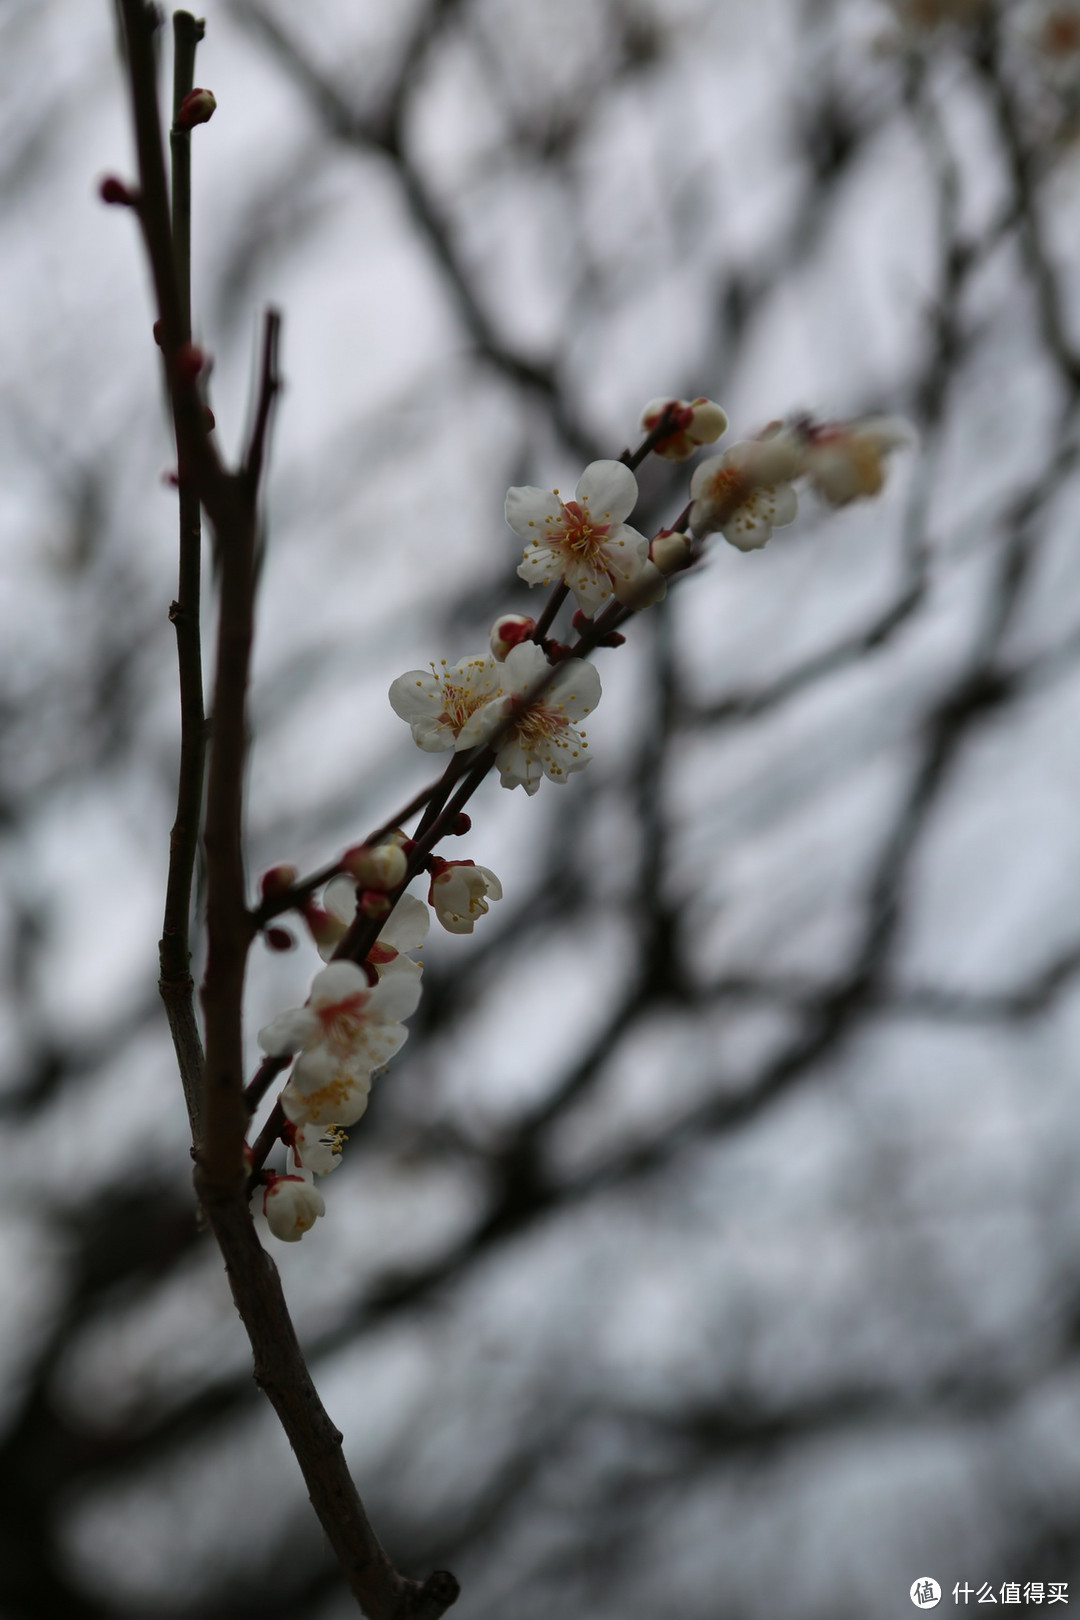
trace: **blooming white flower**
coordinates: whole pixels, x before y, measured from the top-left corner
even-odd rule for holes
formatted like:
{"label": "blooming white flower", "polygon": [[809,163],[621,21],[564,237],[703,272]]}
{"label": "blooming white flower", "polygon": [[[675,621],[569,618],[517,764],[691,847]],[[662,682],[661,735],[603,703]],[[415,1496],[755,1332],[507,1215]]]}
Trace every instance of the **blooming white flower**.
{"label": "blooming white flower", "polygon": [[714,442],[724,433],[728,424],[728,418],[722,408],[714,402],[700,396],[691,402],[666,398],[650,401],[643,410],[640,424],[641,430],[648,434],[658,424],[664,411],[670,407],[673,429],[655,444],[654,453],[663,458],[680,461],[687,459],[701,445]]}
{"label": "blooming white flower", "polygon": [[910,442],[911,433],[906,423],[895,417],[871,417],[848,422],[808,423],[802,429],[805,441],[804,460],[805,471],[817,493],[834,506],[846,505],[855,499],[874,496],[880,492],[885,479],[885,458],[891,450]]}
{"label": "blooming white flower", "polygon": [[310,1123],[303,1123],[294,1128],[293,1141],[287,1153],[287,1164],[290,1172],[311,1173],[322,1176],[331,1173],[340,1166],[342,1149],[347,1138],[346,1132],[337,1125],[322,1125]]}
{"label": "blooming white flower", "polygon": [[398,677],[390,686],[389,699],[395,713],[410,725],[415,742],[425,751],[435,752],[457,747],[460,731],[471,715],[497,695],[500,689],[501,667],[491,655],[480,655],[464,659],[450,667],[443,659],[438,670],[432,663],[430,671],[412,670]]}
{"label": "blooming white flower", "polygon": [[472,933],[477,917],[488,912],[488,898],[499,900],[503,894],[501,883],[493,872],[470,861],[436,862],[429,890],[429,902],[443,927],[454,934]]}
{"label": "blooming white flower", "polygon": [[588,763],[586,737],[571,724],[594,710],[601,696],[600,678],[593,665],[575,658],[556,666],[556,672],[544,693],[525,708],[524,699],[552,669],[541,647],[534,642],[523,642],[509,652],[503,666],[504,694],[474,715],[462,732],[462,742],[469,744],[485,742],[502,723],[520,711],[520,716],[497,745],[496,760],[504,787],[522,786],[529,795],[537,791],[542,775],[559,782]]}
{"label": "blooming white flower", "polygon": [[275,1237],[287,1242],[299,1241],[312,1226],[317,1218],[325,1214],[325,1202],[320,1192],[307,1180],[299,1176],[288,1175],[271,1177],[264,1194],[263,1208],[270,1230]]}
{"label": "blooming white flower", "polygon": [[788,480],[801,470],[801,447],[795,436],[785,432],[735,444],[718,456],[708,458],[695,469],[691,482],[691,529],[697,537],[719,530],[730,543],[745,551],[765,546],[775,528],[792,523],[798,509],[795,492]]}
{"label": "blooming white flower", "polygon": [[261,1047],[273,1056],[325,1048],[341,1066],[361,1073],[384,1065],[404,1042],[408,1034],[399,1021],[414,1012],[421,992],[418,981],[406,973],[389,975],[370,986],[365,972],[353,962],[332,962],[314,977],[308,1002],[304,1006],[282,1012],[258,1034]]}
{"label": "blooming white flower", "polygon": [[371,1086],[371,1073],[366,1070],[357,1070],[323,1047],[300,1055],[279,1098],[286,1117],[295,1125],[351,1126],[361,1118],[367,1109]]}
{"label": "blooming white flower", "polygon": [[621,462],[599,459],[585,469],[577,485],[574,500],[564,503],[558,493],[526,485],[509,489],[504,510],[508,524],[527,545],[517,573],[530,584],[548,585],[560,579],[572,590],[583,612],[592,616],[612,596],[615,580],[631,580],[639,571],[648,553],[648,540],[623,521],[637,504],[638,490],[634,474]]}
{"label": "blooming white flower", "polygon": [[[389,972],[407,972],[419,978],[422,966],[404,953],[421,947],[430,928],[430,915],[424,902],[411,894],[403,894],[398,899],[366,960],[375,968],[380,979]],[[324,891],[323,902],[326,912],[341,930],[334,942],[319,946],[321,956],[327,959],[356,916],[357,885],[349,878],[343,875],[331,880]]]}

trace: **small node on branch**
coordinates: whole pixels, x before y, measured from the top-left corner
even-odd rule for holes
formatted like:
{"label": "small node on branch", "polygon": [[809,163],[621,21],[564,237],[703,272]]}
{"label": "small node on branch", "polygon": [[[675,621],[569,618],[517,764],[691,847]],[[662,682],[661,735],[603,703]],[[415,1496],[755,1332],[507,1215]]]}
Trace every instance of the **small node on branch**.
{"label": "small node on branch", "polygon": [[164,348],[164,323],[160,318],[154,321],[152,329],[152,333],[155,344],[160,348]]}
{"label": "small node on branch", "polygon": [[173,370],[178,381],[190,383],[194,382],[202,371],[206,363],[206,357],[202,349],[189,341],[180,345],[172,359]]}
{"label": "small node on branch", "polygon": [[122,181],[118,177],[110,175],[102,179],[99,186],[99,196],[104,203],[111,205],[130,207],[137,207],[137,195]]}
{"label": "small node on branch", "polygon": [[290,932],[284,928],[275,926],[266,929],[263,936],[267,946],[270,950],[280,953],[291,951],[296,948],[296,941]]}
{"label": "small node on branch", "polygon": [[177,112],[174,125],[177,130],[188,131],[195,126],[209,121],[216,109],[216,99],[210,90],[196,86],[183,99]]}

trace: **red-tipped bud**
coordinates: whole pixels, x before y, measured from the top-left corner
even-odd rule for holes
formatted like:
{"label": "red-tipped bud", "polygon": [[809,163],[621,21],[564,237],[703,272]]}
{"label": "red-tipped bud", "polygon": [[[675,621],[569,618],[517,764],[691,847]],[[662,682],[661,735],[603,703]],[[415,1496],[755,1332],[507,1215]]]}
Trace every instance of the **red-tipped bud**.
{"label": "red-tipped bud", "polygon": [[127,185],[117,177],[109,175],[102,179],[99,186],[99,194],[102,201],[110,205],[124,206],[131,207],[135,205],[135,197]]}
{"label": "red-tipped bud", "polygon": [[471,819],[467,813],[460,811],[451,826],[447,830],[449,836],[460,836],[466,834],[471,828],[472,824]]}
{"label": "red-tipped bud", "polygon": [[272,867],[265,872],[260,881],[260,891],[263,899],[273,899],[284,895],[296,881],[299,874],[297,869],[294,865],[283,863]]}
{"label": "red-tipped bud", "polygon": [[504,615],[494,622],[490,632],[489,641],[493,655],[497,661],[504,661],[511,649],[532,636],[536,622],[533,618],[519,615]]}
{"label": "red-tipped bud", "polygon": [[591,628],[593,622],[590,616],[584,613],[581,609],[577,609],[573,614],[571,623],[573,628],[580,634],[584,633],[587,629]]}
{"label": "red-tipped bud", "polygon": [[179,130],[189,130],[195,126],[209,121],[216,109],[216,99],[210,90],[196,86],[184,98],[177,112],[174,126]]}
{"label": "red-tipped bud", "polygon": [[196,345],[187,341],[178,348],[173,358],[173,367],[177,380],[184,382],[194,382],[202,371],[205,364],[205,353]]}
{"label": "red-tipped bud", "polygon": [[357,911],[371,920],[383,921],[393,909],[391,900],[384,892],[368,889],[359,892],[357,903]]}
{"label": "red-tipped bud", "polygon": [[296,942],[294,938],[288,930],[276,926],[265,929],[264,937],[268,948],[279,953],[290,951],[295,948]]}

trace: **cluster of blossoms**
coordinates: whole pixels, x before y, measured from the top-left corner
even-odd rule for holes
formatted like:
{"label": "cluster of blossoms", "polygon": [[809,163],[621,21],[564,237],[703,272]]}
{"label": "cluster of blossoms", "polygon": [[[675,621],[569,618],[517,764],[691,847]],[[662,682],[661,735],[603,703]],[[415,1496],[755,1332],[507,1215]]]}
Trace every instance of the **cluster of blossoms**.
{"label": "cluster of blossoms", "polygon": [[[571,593],[578,605],[572,623],[583,639],[577,652],[619,643],[618,622],[663,597],[669,578],[697,561],[707,536],[718,532],[742,552],[759,548],[796,514],[795,480],[805,478],[821,499],[838,508],[881,491],[888,454],[909,437],[903,425],[888,417],[818,424],[806,416],[779,423],[700,462],[690,479],[688,504],[675,525],[650,539],[627,523],[638,502],[638,483],[627,461],[651,451],[678,462],[723,435],[728,421],[720,405],[700,399],[651,401],[641,417],[645,443],[634,458],[595,461],[584,470],[571,500],[532,486],[511,487],[506,498],[506,521],[525,546],[518,573],[527,582],[556,588],[540,622],[519,614],[502,615],[492,628],[487,651],[398,676],[389,689],[390,703],[423,751],[470,755],[447,769],[415,841],[398,832],[348,851],[317,905],[310,892],[293,899],[327,965],[314,979],[305,1005],[283,1012],[260,1032],[259,1042],[270,1057],[294,1057],[279,1103],[288,1150],[285,1174],[264,1173],[264,1210],[272,1233],[288,1242],[298,1240],[326,1208],[313,1180],[336,1169],[345,1135],[366,1111],[372,1080],[407,1040],[404,1022],[419,1004],[422,968],[413,955],[427,936],[431,912],[451,933],[469,933],[503,891],[496,874],[470,860],[446,860],[432,851],[439,837],[468,829],[468,818],[446,802],[452,786],[475,762],[498,769],[502,785],[535,794],[543,778],[562,783],[588,763],[588,743],[579,725],[601,699],[600,677],[590,661],[542,633]],[[264,879],[264,894],[291,894],[294,869],[278,868]],[[379,930],[362,963],[346,959],[360,933],[368,940]],[[423,870],[429,877],[426,903],[405,889]]]}

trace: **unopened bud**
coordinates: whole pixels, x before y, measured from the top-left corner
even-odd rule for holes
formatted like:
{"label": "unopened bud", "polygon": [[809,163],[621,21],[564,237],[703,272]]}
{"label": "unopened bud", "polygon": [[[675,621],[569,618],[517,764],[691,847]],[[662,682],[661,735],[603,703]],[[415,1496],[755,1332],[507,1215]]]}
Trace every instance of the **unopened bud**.
{"label": "unopened bud", "polygon": [[650,561],[646,560],[637,574],[630,580],[616,578],[613,586],[614,594],[623,606],[638,611],[662,599],[666,593],[666,583],[663,573]]}
{"label": "unopened bud", "polygon": [[100,181],[99,192],[101,200],[107,204],[121,206],[135,206],[135,197],[125,183],[115,176],[107,176]]}
{"label": "unopened bud", "polygon": [[689,538],[681,531],[660,531],[650,544],[649,553],[650,559],[663,575],[667,576],[685,567],[690,560],[691,546]]}
{"label": "unopened bud", "polygon": [[185,96],[176,114],[175,127],[179,130],[189,130],[196,125],[208,122],[216,109],[216,99],[211,91],[205,88],[195,87]]}
{"label": "unopened bud", "polygon": [[342,859],[342,866],[365,890],[386,891],[397,887],[405,878],[407,870],[407,859],[399,842],[386,842],[375,846],[363,845],[354,846],[346,851]]}
{"label": "unopened bud", "polygon": [[467,833],[471,828],[472,824],[470,816],[462,810],[457,815],[451,825],[447,830],[448,835],[461,836]]}
{"label": "unopened bud", "polygon": [[214,431],[216,425],[216,420],[213,412],[208,406],[204,406],[203,415],[204,424],[208,432]]}
{"label": "unopened bud", "polygon": [[649,402],[642,413],[641,427],[647,434],[659,430],[661,435],[653,445],[654,453],[663,458],[678,461],[686,460],[700,445],[713,442],[727,429],[727,415],[718,404],[701,396],[689,402],[676,399],[657,399]]}
{"label": "unopened bud", "polygon": [[276,952],[286,952],[295,948],[296,942],[294,938],[288,930],[276,926],[265,929],[264,938],[269,949]]}
{"label": "unopened bud", "polygon": [[160,347],[164,347],[164,322],[159,318],[153,323],[152,332],[155,344]]}
{"label": "unopened bud", "polygon": [[299,875],[298,870],[294,865],[283,863],[272,867],[265,872],[260,881],[260,891],[264,899],[278,898],[290,889]]}
{"label": "unopened bud", "polygon": [[504,661],[511,649],[530,637],[535,629],[536,622],[533,618],[519,615],[504,615],[494,623],[491,629],[489,640],[492,652],[497,661]]}

